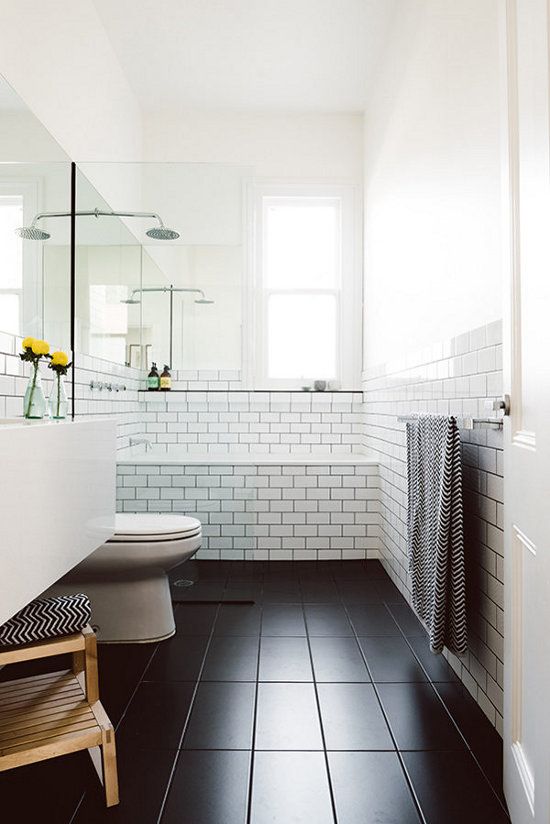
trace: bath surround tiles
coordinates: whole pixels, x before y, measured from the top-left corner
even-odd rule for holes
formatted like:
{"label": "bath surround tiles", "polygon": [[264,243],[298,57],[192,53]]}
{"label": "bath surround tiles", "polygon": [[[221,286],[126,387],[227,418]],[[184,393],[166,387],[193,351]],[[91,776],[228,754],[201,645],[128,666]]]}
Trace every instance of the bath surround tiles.
{"label": "bath surround tiles", "polygon": [[181,391],[172,393],[141,393],[143,431],[154,443],[187,445],[190,449],[207,453],[238,451],[291,453],[296,452],[344,452],[361,451],[361,428],[364,410],[362,392],[326,392],[322,393],[242,391]]}
{"label": "bath surround tiles", "polygon": [[172,371],[172,390],[194,390],[201,391],[238,390],[242,389],[241,376],[241,370],[176,370]]}
{"label": "bath surround tiles", "polygon": [[376,464],[276,465],[180,465],[176,464],[118,465],[117,506],[120,512],[175,512],[197,517],[203,524],[203,545],[197,556],[202,559],[293,560],[354,559],[379,557],[379,509],[378,469]]}
{"label": "bath surround tiles", "polygon": [[[365,422],[363,443],[366,449],[378,453],[380,460],[380,548],[383,566],[410,603],[411,590],[407,558],[407,490],[405,425],[397,420],[397,416],[415,412],[425,412],[484,417],[496,414],[486,409],[486,403],[502,396],[502,327],[498,321],[406,357],[401,361],[374,368],[364,375]],[[451,664],[498,731],[502,731],[503,691],[503,450],[502,430],[486,428],[460,431],[463,444],[463,468],[468,592],[469,653],[459,659],[446,652]]]}

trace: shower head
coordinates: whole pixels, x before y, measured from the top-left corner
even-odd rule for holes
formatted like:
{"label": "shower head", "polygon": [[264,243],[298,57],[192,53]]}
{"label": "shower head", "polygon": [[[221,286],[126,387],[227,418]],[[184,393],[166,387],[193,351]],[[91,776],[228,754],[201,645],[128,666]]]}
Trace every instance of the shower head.
{"label": "shower head", "polygon": [[159,240],[174,240],[180,237],[178,232],[172,229],[162,226],[158,227],[154,227],[146,231],[146,235],[151,238]]}
{"label": "shower head", "polygon": [[214,304],[214,300],[207,299],[203,297],[195,300],[195,304],[207,305]]}
{"label": "shower head", "polygon": [[142,300],[132,297],[131,298],[125,299],[120,301],[121,303],[129,305],[137,305],[141,304]]}
{"label": "shower head", "polygon": [[40,229],[33,225],[27,227],[20,227],[15,230],[16,234],[20,237],[24,239],[35,240],[45,240],[49,239],[51,235],[47,232]]}

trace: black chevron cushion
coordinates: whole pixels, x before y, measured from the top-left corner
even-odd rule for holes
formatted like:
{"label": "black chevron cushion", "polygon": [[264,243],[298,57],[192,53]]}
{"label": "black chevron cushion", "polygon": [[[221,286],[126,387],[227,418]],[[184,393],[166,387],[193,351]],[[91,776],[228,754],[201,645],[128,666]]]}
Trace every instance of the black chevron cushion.
{"label": "black chevron cushion", "polygon": [[0,645],[16,645],[28,643],[73,633],[80,631],[90,622],[91,614],[91,607],[89,599],[85,594],[80,593],[73,595],[66,595],[48,598],[35,599],[27,605],[0,627]]}

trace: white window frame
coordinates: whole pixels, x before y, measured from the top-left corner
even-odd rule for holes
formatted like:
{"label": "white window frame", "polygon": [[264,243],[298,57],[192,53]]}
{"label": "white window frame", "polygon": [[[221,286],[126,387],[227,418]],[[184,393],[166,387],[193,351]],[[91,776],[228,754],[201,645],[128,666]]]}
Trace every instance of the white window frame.
{"label": "white window frame", "polygon": [[[361,215],[360,187],[353,184],[295,183],[266,182],[250,184],[247,191],[248,276],[244,291],[243,324],[243,378],[245,385],[257,389],[294,390],[325,376],[314,375],[296,379],[273,379],[268,377],[267,318],[267,303],[271,294],[335,294],[337,298],[337,374],[334,379],[335,385],[343,389],[358,389],[360,385],[362,340]],[[337,288],[288,290],[268,288],[265,281],[265,209],[271,199],[293,200],[297,203],[324,199],[340,202],[340,283]]]}
{"label": "white window frame", "polygon": [[[37,325],[43,335],[43,284],[41,279],[39,288],[35,277],[38,272],[42,275],[42,244],[34,242],[22,242],[22,285],[20,289],[0,288],[0,294],[18,294],[20,298],[19,302],[20,322],[20,332],[23,337],[32,331],[36,334]],[[23,226],[29,226],[37,213],[40,187],[39,179],[20,178],[8,176],[2,177],[2,166],[0,163],[0,197],[5,198],[22,198],[23,204]]]}

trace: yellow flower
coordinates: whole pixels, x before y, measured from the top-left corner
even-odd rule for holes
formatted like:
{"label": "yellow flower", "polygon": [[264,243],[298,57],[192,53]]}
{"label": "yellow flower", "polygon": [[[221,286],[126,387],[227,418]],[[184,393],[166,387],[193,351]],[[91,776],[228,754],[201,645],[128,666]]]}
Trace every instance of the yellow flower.
{"label": "yellow flower", "polygon": [[52,354],[51,363],[53,365],[59,365],[63,367],[67,365],[69,360],[68,356],[65,352],[61,351],[56,351]]}
{"label": "yellow flower", "polygon": [[48,342],[41,340],[33,340],[31,347],[34,354],[37,355],[48,355],[50,346]]}
{"label": "yellow flower", "polygon": [[22,347],[24,350],[32,348],[33,344],[36,340],[34,338],[29,336],[29,337],[24,338],[22,342]]}

